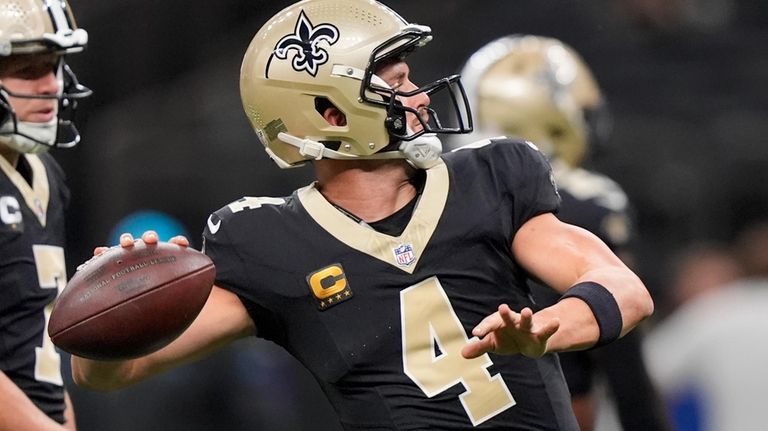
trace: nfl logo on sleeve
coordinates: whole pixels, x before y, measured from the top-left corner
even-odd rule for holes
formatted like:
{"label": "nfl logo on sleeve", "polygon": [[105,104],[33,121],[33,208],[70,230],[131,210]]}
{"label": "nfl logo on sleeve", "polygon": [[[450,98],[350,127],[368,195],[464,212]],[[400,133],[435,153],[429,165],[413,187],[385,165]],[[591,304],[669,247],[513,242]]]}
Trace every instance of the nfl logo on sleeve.
{"label": "nfl logo on sleeve", "polygon": [[412,244],[401,244],[401,245],[393,249],[395,259],[396,263],[400,266],[407,266],[411,264],[415,259],[415,255]]}

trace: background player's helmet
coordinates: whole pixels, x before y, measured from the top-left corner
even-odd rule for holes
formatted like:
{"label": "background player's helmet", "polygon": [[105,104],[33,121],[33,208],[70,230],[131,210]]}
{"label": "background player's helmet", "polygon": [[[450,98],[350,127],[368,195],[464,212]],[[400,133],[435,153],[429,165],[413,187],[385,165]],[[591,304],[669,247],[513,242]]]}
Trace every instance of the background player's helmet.
{"label": "background player's helmet", "polygon": [[590,143],[595,144],[605,138],[609,128],[601,92],[593,75],[581,57],[570,47],[556,39],[527,35],[514,35],[498,39],[486,45],[471,56],[461,72],[475,113],[478,132],[486,136],[503,135],[519,137],[533,142],[546,153],[562,160],[572,166],[578,166],[582,161]]}
{"label": "background player's helmet", "polygon": [[[390,87],[374,74],[377,66],[390,59],[404,57],[429,42],[432,38],[430,28],[409,23],[389,8],[373,0],[304,0],[283,10],[270,19],[257,33],[246,52],[241,69],[241,96],[245,112],[270,157],[282,168],[301,165],[306,160],[325,158],[344,159],[404,158],[421,167],[427,167],[439,158],[441,145],[434,133],[468,133],[472,126],[466,96],[457,75],[439,79],[413,92],[406,93]],[[432,100],[432,107],[437,106],[436,99],[443,96],[448,114],[439,114],[433,108],[428,121],[422,121],[423,130],[413,131],[405,124],[406,111],[416,112],[398,102],[398,97],[410,95],[425,91]],[[330,126],[320,113],[330,103],[346,115],[346,125]],[[385,147],[398,141],[400,146],[395,145],[382,152]]]}
{"label": "background player's helmet", "polygon": [[[0,59],[8,56],[52,53],[60,55],[56,70],[60,89],[59,94],[47,96],[14,93],[0,83],[0,141],[20,152],[31,153],[43,152],[54,146],[71,147],[80,141],[79,133],[70,119],[64,118],[72,114],[76,106],[76,100],[90,95],[91,91],[80,84],[64,60],[64,55],[82,51],[87,44],[88,36],[86,31],[77,27],[73,14],[66,0],[1,0],[0,5]],[[18,119],[9,102],[11,96],[21,98],[54,98],[59,100],[57,117],[48,123],[35,123],[23,122]]]}

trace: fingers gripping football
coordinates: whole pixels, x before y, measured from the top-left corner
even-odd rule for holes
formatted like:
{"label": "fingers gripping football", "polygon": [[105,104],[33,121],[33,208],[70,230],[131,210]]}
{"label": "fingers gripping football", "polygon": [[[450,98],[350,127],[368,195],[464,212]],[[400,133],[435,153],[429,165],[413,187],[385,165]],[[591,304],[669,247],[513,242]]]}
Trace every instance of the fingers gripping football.
{"label": "fingers gripping football", "polygon": [[[159,237],[155,231],[149,230],[142,234],[141,239],[145,244],[155,244],[159,241]],[[130,233],[122,233],[119,239],[119,246],[125,248],[132,247],[136,241]],[[178,235],[169,239],[168,242],[174,244],[184,247],[189,247],[189,241],[184,235]],[[95,247],[92,255],[97,256],[110,249],[110,247],[104,246]]]}

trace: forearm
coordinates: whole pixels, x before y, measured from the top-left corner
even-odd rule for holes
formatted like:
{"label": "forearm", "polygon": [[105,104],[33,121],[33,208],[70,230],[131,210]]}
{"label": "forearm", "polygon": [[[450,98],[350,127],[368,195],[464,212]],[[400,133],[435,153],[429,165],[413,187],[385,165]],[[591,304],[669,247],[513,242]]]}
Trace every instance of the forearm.
{"label": "forearm", "polygon": [[[612,267],[604,267],[600,269],[584,273],[574,284],[587,282],[596,283],[603,287],[609,293],[610,301],[616,301],[611,307],[617,307],[620,318],[617,324],[620,329],[617,335],[622,336],[630,331],[653,312],[653,302],[644,285],[635,274],[620,265]],[[593,309],[583,300],[579,298],[568,297],[551,306],[536,313],[535,318],[549,319],[557,317],[560,321],[560,330],[549,339],[547,350],[552,351],[578,350],[591,347],[597,342],[601,335],[601,331]],[[604,320],[607,316],[601,316]]]}
{"label": "forearm", "polygon": [[622,323],[621,336],[625,335],[654,312],[654,303],[650,294],[644,284],[639,277],[622,264],[588,272],[577,281],[590,281],[598,283],[604,287],[611,293],[617,304],[621,313]]}
{"label": "forearm", "polygon": [[502,354],[523,354],[530,357],[538,357],[548,352],[586,349],[597,344],[605,344],[625,334],[653,312],[653,301],[640,279],[597,237],[583,229],[560,222],[551,214],[542,214],[529,220],[519,229],[512,242],[512,253],[517,262],[533,277],[561,294],[567,294],[560,301],[533,314],[530,306],[519,310],[510,310],[508,304],[501,304],[497,311],[483,319],[471,332],[480,340],[469,343],[461,350],[465,358],[473,358],[487,352]]}
{"label": "forearm", "polygon": [[586,303],[575,298],[570,298],[561,301],[534,314],[534,321],[549,321],[556,318],[561,322],[558,330],[547,342],[546,352],[556,352],[578,350],[584,350],[595,344],[599,336],[599,329],[590,309]]}
{"label": "forearm", "polygon": [[137,382],[140,379],[136,377],[134,370],[135,368],[135,361],[97,361],[79,357],[72,355],[71,360],[72,377],[75,383],[80,386],[90,389],[102,391],[109,391],[125,387]]}
{"label": "forearm", "polygon": [[95,361],[75,356],[71,359],[73,379],[77,384],[91,389],[108,391],[125,387],[139,382],[179,365],[197,360],[209,355],[237,338],[253,334],[256,328],[238,297],[232,293],[214,286],[211,295],[203,309],[189,328],[170,344],[151,354],[127,361]]}
{"label": "forearm", "polygon": [[39,409],[34,404],[3,372],[0,372],[0,412],[0,431],[63,431],[65,428],[49,417]]}

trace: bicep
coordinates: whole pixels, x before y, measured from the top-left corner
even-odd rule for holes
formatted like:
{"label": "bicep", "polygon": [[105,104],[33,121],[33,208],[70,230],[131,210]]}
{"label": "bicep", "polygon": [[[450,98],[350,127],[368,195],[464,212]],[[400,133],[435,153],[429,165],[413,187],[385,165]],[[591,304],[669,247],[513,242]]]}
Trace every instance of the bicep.
{"label": "bicep", "polygon": [[595,235],[579,227],[561,222],[550,212],[532,218],[522,225],[513,239],[511,247],[514,257],[532,276],[561,293],[580,281],[585,281],[584,277],[595,269],[615,268],[621,271],[627,270],[625,266],[617,256]]}

